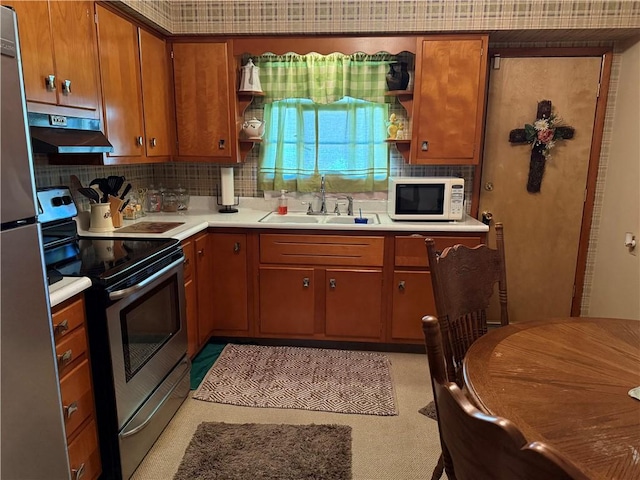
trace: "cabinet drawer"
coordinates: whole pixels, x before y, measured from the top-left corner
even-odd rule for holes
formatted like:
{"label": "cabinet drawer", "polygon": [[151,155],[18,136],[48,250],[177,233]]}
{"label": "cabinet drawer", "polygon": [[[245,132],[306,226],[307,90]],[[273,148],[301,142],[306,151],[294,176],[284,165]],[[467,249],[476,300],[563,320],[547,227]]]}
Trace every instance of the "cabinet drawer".
{"label": "cabinet drawer", "polygon": [[93,402],[92,389],[89,365],[89,360],[85,360],[63,377],[60,382],[61,394],[67,439],[71,437],[79,426],[91,415],[94,409]]}
{"label": "cabinet drawer", "polygon": [[52,315],[52,319],[54,335],[56,342],[70,333],[76,328],[83,325],[85,317],[84,297],[81,294],[79,297],[75,297],[53,308]]}
{"label": "cabinet drawer", "polygon": [[471,247],[478,245],[483,242],[481,237],[454,237],[419,235],[415,234],[410,236],[396,236],[395,241],[395,266],[428,267],[427,251],[425,241],[426,238],[433,238],[438,251],[441,251],[448,247],[459,244]]}
{"label": "cabinet drawer", "polygon": [[101,472],[101,464],[100,455],[97,438],[96,422],[92,420],[80,433],[73,442],[69,444],[68,449],[71,472],[71,478],[74,479],[92,480],[98,477]]}
{"label": "cabinet drawer", "polygon": [[68,373],[76,360],[85,354],[87,347],[85,330],[83,327],[76,329],[56,344],[56,353],[58,364],[59,376],[62,377]]}
{"label": "cabinet drawer", "polygon": [[383,266],[384,237],[364,236],[326,236],[304,235],[268,234],[261,234],[260,239],[260,263],[324,265],[367,266]]}

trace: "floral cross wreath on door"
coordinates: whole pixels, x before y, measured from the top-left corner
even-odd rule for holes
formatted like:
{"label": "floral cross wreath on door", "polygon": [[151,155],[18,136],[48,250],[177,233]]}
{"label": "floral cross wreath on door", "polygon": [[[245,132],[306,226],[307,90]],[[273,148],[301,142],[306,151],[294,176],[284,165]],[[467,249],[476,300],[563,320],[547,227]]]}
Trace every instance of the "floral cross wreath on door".
{"label": "floral cross wreath on door", "polygon": [[509,142],[516,144],[521,144],[528,143],[532,145],[529,174],[527,185],[527,191],[531,193],[536,193],[540,191],[542,178],[544,174],[546,159],[550,157],[550,150],[554,147],[557,140],[561,140],[572,139],[575,132],[574,128],[562,125],[562,121],[557,115],[552,113],[552,104],[550,100],[543,100],[538,103],[536,121],[532,124],[525,124],[524,128],[512,130],[509,135]]}

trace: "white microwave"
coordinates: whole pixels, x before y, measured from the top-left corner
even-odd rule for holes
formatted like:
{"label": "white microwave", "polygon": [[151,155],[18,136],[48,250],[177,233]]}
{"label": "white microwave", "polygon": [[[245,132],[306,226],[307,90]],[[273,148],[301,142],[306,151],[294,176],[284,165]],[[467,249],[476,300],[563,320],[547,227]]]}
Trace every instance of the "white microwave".
{"label": "white microwave", "polygon": [[425,221],[461,220],[464,215],[464,178],[442,177],[389,177],[389,184],[387,210],[390,217],[394,220]]}

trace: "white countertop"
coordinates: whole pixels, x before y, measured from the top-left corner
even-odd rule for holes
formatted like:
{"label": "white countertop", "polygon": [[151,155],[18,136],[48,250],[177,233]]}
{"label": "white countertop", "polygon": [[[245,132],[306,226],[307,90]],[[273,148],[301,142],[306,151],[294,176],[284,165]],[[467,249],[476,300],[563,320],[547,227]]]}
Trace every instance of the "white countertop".
{"label": "white countertop", "polygon": [[[161,234],[119,233],[118,229],[107,233],[94,233],[89,231],[89,212],[81,212],[77,218],[78,234],[85,237],[120,238],[175,238],[181,241],[210,227],[294,230],[349,231],[378,232],[445,233],[486,233],[489,228],[481,222],[467,215],[462,221],[440,222],[423,222],[393,221],[386,213],[386,201],[354,201],[354,211],[362,208],[363,214],[377,213],[380,224],[272,223],[261,223],[260,220],[276,209],[276,200],[266,200],[259,198],[241,198],[236,213],[224,214],[218,212],[215,197],[192,197],[189,211],[177,213],[162,213],[151,214],[136,220],[124,220],[123,227],[142,222],[183,222],[183,224]],[[56,305],[91,286],[90,280],[84,277],[78,278],[66,277],[49,287],[51,307]],[[290,215],[304,214],[304,211],[290,211]]]}

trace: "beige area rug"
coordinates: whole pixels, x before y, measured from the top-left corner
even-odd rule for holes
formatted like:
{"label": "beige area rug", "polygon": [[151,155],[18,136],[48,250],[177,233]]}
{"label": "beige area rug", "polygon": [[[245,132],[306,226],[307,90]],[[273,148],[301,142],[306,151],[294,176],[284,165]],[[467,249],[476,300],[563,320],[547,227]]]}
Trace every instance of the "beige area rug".
{"label": "beige area rug", "polygon": [[344,425],[313,425],[241,424],[233,424],[213,422],[203,422],[198,427],[187,449],[173,480],[344,480],[351,479],[351,427]]}
{"label": "beige area rug", "polygon": [[243,345],[228,344],[225,348],[194,394],[195,399],[220,403],[253,407],[297,409],[385,416],[398,415],[390,369],[390,361],[386,355],[378,353],[310,348]]}

